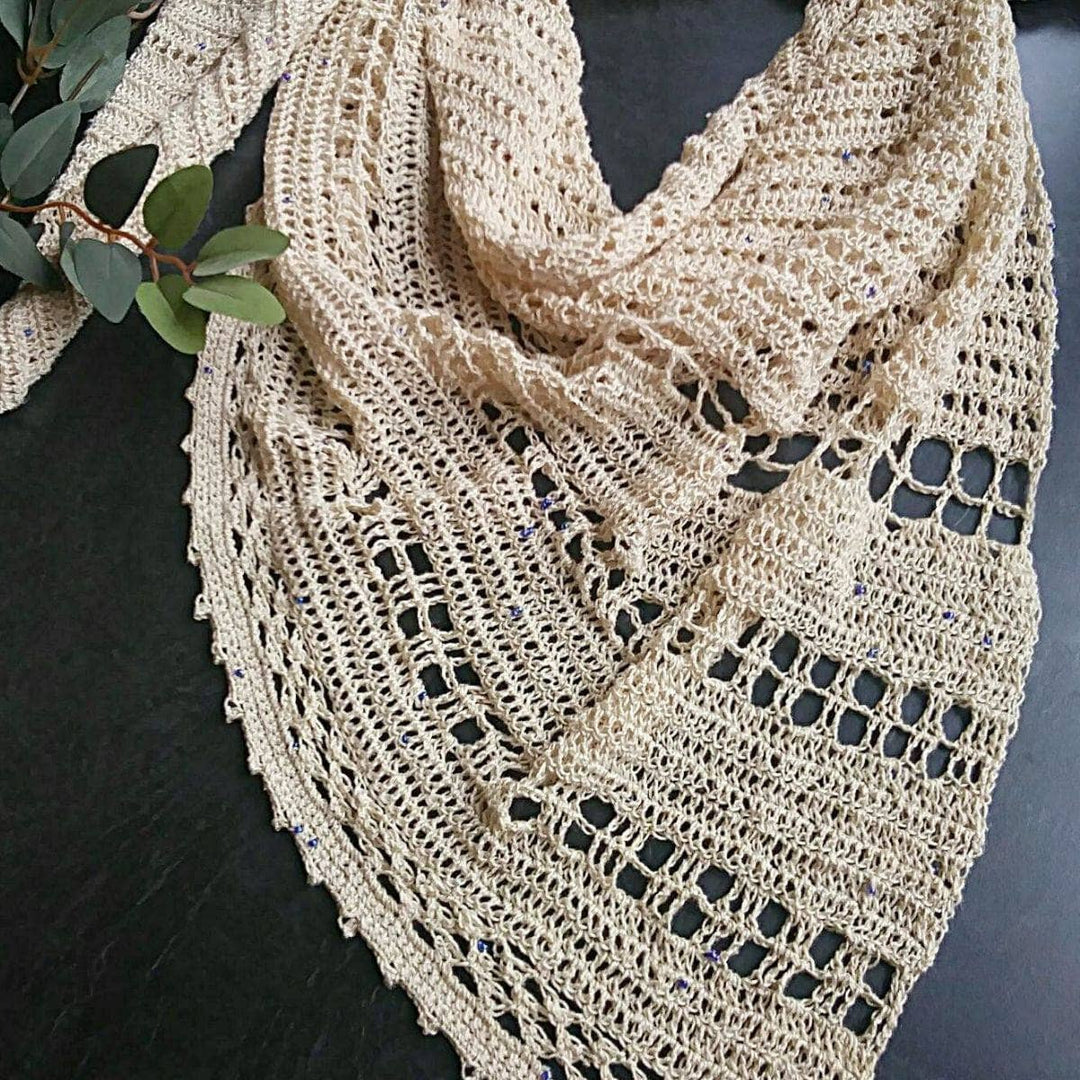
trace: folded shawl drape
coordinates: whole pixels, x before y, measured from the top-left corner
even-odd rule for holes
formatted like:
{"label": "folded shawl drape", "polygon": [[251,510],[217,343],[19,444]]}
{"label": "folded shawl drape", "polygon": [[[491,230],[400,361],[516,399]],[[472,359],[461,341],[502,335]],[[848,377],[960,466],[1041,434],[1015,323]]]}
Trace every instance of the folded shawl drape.
{"label": "folded shawl drape", "polygon": [[[216,319],[191,387],[191,555],[204,576],[196,614],[213,619],[215,657],[231,672],[227,714],[243,722],[252,770],[262,775],[278,825],[294,831],[310,877],[332,890],[345,932],[364,935],[388,979],[405,985],[425,1027],[449,1034],[469,1076],[492,1078],[869,1077],[915,980],[930,965],[983,838],[990,795],[1017,719],[1040,612],[1028,545],[1033,493],[1048,439],[1054,323],[1050,222],[1004,0],[809,0],[803,29],[707,123],[634,210],[616,209],[590,148],[580,101],[581,60],[565,1],[269,0],[257,4],[170,0],[59,187],[70,193],[101,154],[145,139],[163,144],[162,170],[220,153],[277,81],[259,219],[290,234],[293,247],[260,274],[287,307],[289,324],[267,331]],[[14,407],[79,325],[81,302],[24,290],[0,311],[0,407]]]}

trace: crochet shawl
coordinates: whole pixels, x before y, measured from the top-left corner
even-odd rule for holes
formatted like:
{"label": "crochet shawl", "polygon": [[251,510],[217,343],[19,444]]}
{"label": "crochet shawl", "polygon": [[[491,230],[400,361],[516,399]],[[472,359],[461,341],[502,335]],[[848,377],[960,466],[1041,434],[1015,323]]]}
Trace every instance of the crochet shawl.
{"label": "crochet shawl", "polygon": [[[477,1080],[870,1077],[914,981],[931,963],[983,840],[990,796],[1017,718],[1040,613],[1029,545],[1033,491],[1048,441],[1054,324],[1050,222],[1004,0],[809,0],[802,30],[687,142],[652,192],[628,213],[616,208],[591,150],[580,102],[581,57],[564,0],[169,0],[56,190],[70,196],[101,155],[143,140],[162,145],[161,172],[226,150],[269,86],[278,85],[256,218],[291,235],[292,249],[260,274],[285,304],[290,322],[270,330],[215,318],[191,386],[191,558],[203,571],[196,615],[213,619],[215,658],[231,673],[226,715],[243,723],[252,770],[264,779],[276,826],[293,831],[310,879],[332,891],[344,933],[364,935],[388,980],[408,990],[424,1029],[445,1031]],[[24,290],[0,311],[0,408],[15,407],[87,314],[81,298]]]}

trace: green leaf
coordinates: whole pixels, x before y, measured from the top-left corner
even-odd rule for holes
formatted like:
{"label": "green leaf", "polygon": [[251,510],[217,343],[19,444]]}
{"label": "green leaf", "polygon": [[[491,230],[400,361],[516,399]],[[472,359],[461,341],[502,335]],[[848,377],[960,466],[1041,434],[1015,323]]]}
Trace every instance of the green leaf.
{"label": "green leaf", "polygon": [[22,279],[45,289],[56,288],[58,280],[54,269],[37,248],[34,240],[25,228],[8,215],[0,215],[0,266]]}
{"label": "green leaf", "polygon": [[62,101],[78,100],[83,112],[93,111],[104,105],[117,86],[124,72],[131,22],[126,16],[119,16],[105,22],[79,41],[71,51],[60,77],[60,94]]}
{"label": "green leaf", "polygon": [[285,319],[285,311],[271,292],[251,279],[237,276],[222,275],[205,279],[200,283],[191,286],[184,295],[184,301],[197,308],[210,312],[227,315],[244,321],[261,325],[277,325]]}
{"label": "green leaf", "polygon": [[54,37],[62,44],[68,44],[86,35],[108,20],[126,13],[132,5],[130,0],[53,0],[50,22]]}
{"label": "green leaf", "polygon": [[0,156],[0,174],[5,185],[16,198],[25,199],[36,195],[49,187],[62,169],[73,145],[81,116],[80,106],[68,101],[48,109],[19,127],[11,137]]}
{"label": "green leaf", "polygon": [[14,131],[14,123],[9,106],[5,103],[0,103],[0,153],[6,145]]}
{"label": "green leaf", "polygon": [[59,228],[60,268],[64,274],[79,293],[83,291],[78,281],[73,259],[74,251],[78,241],[72,242],[72,238],[76,225],[74,221],[65,221]]}
{"label": "green leaf", "polygon": [[96,310],[111,322],[118,323],[123,319],[131,305],[141,280],[142,270],[140,260],[131,250],[119,243],[110,244],[93,239],[79,240],[75,248],[73,259],[78,282],[84,294]]}
{"label": "green leaf", "polygon": [[85,296],[84,290],[79,280],[75,264],[74,257],[80,241],[70,242],[70,234],[67,242],[64,242],[62,237],[62,246],[59,263],[62,271],[77,292]]}
{"label": "green leaf", "polygon": [[289,238],[279,231],[259,225],[243,225],[222,230],[207,241],[198,254],[194,274],[200,277],[219,274],[254,261],[274,258],[286,250],[289,245]]}
{"label": "green leaf", "polygon": [[200,352],[205,346],[207,314],[183,302],[183,296],[189,287],[180,275],[166,275],[157,282],[146,282],[140,285],[136,293],[136,302],[141,312],[153,328],[168,344],[181,353],[192,354]]}
{"label": "green leaf", "polygon": [[30,23],[29,34],[30,44],[35,47],[43,47],[51,38],[50,15],[54,0],[37,0],[33,5],[33,15]]}
{"label": "green leaf", "polygon": [[88,172],[84,187],[84,197],[87,208],[101,220],[115,228],[121,228],[132,214],[155,168],[159,154],[158,147],[151,143],[129,148],[101,159]]}
{"label": "green leaf", "polygon": [[213,192],[213,175],[206,165],[192,165],[165,177],[152,191],[145,201],[143,215],[147,230],[166,248],[178,248],[188,241],[195,232],[206,213]]}
{"label": "green leaf", "polygon": [[25,48],[29,22],[29,0],[0,0],[0,24],[14,39],[20,50]]}

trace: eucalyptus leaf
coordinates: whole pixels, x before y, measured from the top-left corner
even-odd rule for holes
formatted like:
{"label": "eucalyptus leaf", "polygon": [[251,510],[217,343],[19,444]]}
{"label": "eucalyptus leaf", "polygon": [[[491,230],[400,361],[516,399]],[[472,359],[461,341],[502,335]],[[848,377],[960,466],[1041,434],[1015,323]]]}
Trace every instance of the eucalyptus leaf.
{"label": "eucalyptus leaf", "polygon": [[213,190],[213,174],[206,165],[193,165],[174,172],[159,182],[146,199],[143,210],[144,222],[148,231],[165,248],[179,248],[193,236],[207,211]]}
{"label": "eucalyptus leaf", "polygon": [[54,269],[37,248],[34,240],[23,226],[8,215],[0,215],[0,266],[24,280],[46,289],[56,288],[58,282]]}
{"label": "eucalyptus leaf", "polygon": [[40,193],[51,185],[63,167],[73,146],[81,115],[80,107],[76,103],[66,102],[48,109],[19,127],[10,138],[0,155],[0,174],[5,185],[16,198],[25,199]]}
{"label": "eucalyptus leaf", "polygon": [[166,275],[157,282],[146,282],[140,285],[136,293],[136,302],[141,312],[153,328],[168,344],[181,353],[190,354],[199,353],[205,346],[207,313],[185,303],[183,297],[189,287],[180,275]]}
{"label": "eucalyptus leaf", "polygon": [[128,43],[130,32],[130,20],[125,16],[119,16],[105,22],[79,41],[73,48],[63,69],[60,80],[60,94],[62,101],[77,100],[83,112],[93,111],[104,105],[120,81],[126,64]]}
{"label": "eucalyptus leaf", "polygon": [[66,248],[76,228],[75,222],[71,221],[65,221],[60,225],[59,232],[59,246],[61,250]]}
{"label": "eucalyptus leaf", "polygon": [[79,280],[74,259],[75,253],[81,241],[71,241],[69,236],[69,242],[64,243],[61,251],[59,263],[62,271],[77,292],[85,296],[85,293]]}
{"label": "eucalyptus leaf", "polygon": [[33,13],[29,28],[29,39],[32,46],[40,48],[50,41],[52,34],[50,22],[50,16],[53,5],[53,0],[37,0],[33,4]]}
{"label": "eucalyptus leaf", "polygon": [[132,5],[130,0],[54,0],[51,9],[50,23],[54,37],[61,45],[70,43],[83,37],[108,20],[126,13]]}
{"label": "eucalyptus leaf", "polygon": [[217,275],[254,261],[274,258],[286,250],[289,245],[289,238],[279,231],[260,225],[243,225],[222,230],[207,241],[197,256],[197,264],[193,272],[197,276]]}
{"label": "eucalyptus leaf", "polygon": [[29,0],[0,0],[0,23],[15,41],[21,51],[25,48],[29,26]]}
{"label": "eucalyptus leaf", "polygon": [[79,43],[79,39],[75,39],[65,44],[48,43],[42,59],[42,64],[45,69],[55,70],[63,67],[68,61],[72,53]]}
{"label": "eucalyptus leaf", "polygon": [[104,157],[89,170],[84,186],[84,197],[87,209],[103,222],[115,228],[122,228],[134,210],[155,168],[159,154],[158,147],[151,143],[132,147]]}
{"label": "eucalyptus leaf", "polygon": [[207,278],[188,288],[184,295],[185,302],[199,309],[228,316],[259,325],[277,325],[285,319],[285,311],[271,292],[250,278],[228,275]]}
{"label": "eucalyptus leaf", "polygon": [[[100,58],[89,71],[82,82],[71,92],[70,99],[78,102],[84,113],[95,111],[107,103],[123,78],[127,62],[126,53],[108,59]],[[65,73],[70,69],[70,65],[64,68]]]}
{"label": "eucalyptus leaf", "polygon": [[79,240],[73,255],[74,268],[83,293],[97,311],[110,322],[117,323],[123,319],[131,305],[141,280],[142,270],[140,260],[130,249],[119,243],[107,243],[93,239]]}
{"label": "eucalyptus leaf", "polygon": [[0,153],[6,145],[14,131],[14,123],[9,106],[5,103],[0,103]]}
{"label": "eucalyptus leaf", "polygon": [[0,151],[1,153],[14,132],[14,121],[9,106],[5,103],[0,103]]}

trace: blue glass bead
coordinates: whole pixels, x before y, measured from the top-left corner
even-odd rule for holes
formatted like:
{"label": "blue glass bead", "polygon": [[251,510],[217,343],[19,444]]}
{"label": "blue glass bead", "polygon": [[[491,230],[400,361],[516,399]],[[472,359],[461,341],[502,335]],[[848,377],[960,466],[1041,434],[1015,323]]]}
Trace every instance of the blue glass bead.
{"label": "blue glass bead", "polygon": [[690,984],[688,980],[684,978],[679,978],[676,982],[676,988],[681,991],[685,991],[689,988]]}
{"label": "blue glass bead", "polygon": [[569,521],[561,521],[557,527],[560,532],[566,531],[569,527]]}
{"label": "blue glass bead", "polygon": [[286,82],[291,81],[292,76],[290,72],[284,72],[281,77],[282,81]]}
{"label": "blue glass bead", "polygon": [[554,499],[550,496],[544,496],[540,502],[540,506],[541,510],[547,510],[553,505]]}
{"label": "blue glass bead", "polygon": [[209,366],[204,366],[202,370],[204,374],[209,375],[213,374],[213,368]]}
{"label": "blue glass bead", "polygon": [[867,288],[866,292],[867,298],[873,298],[877,295],[877,291],[876,286],[871,285]]}
{"label": "blue glass bead", "polygon": [[234,677],[239,678],[243,678],[245,674],[243,668],[235,668],[232,673]]}
{"label": "blue glass bead", "polygon": [[706,959],[713,963],[717,963],[720,961],[721,957],[718,951],[714,948],[710,948],[705,954]]}
{"label": "blue glass bead", "polygon": [[953,621],[955,618],[955,612],[950,609],[943,612],[943,618],[947,621]]}
{"label": "blue glass bead", "polygon": [[877,659],[879,655],[879,650],[876,646],[870,648],[867,653],[867,657],[870,659]]}
{"label": "blue glass bead", "polygon": [[294,739],[291,744],[291,749],[295,751],[299,749],[299,745],[300,745],[298,740]]}
{"label": "blue glass bead", "polygon": [[426,690],[421,690],[418,694],[418,700],[423,701],[427,699],[427,694]]}
{"label": "blue glass bead", "polygon": [[29,338],[34,337],[34,330],[28,327],[23,330],[24,337]]}
{"label": "blue glass bead", "polygon": [[477,940],[476,945],[477,951],[481,953],[485,953],[489,951],[489,946],[487,942],[483,940]]}
{"label": "blue glass bead", "polygon": [[872,897],[877,895],[877,891],[875,885],[871,882],[867,882],[865,889],[866,895]]}
{"label": "blue glass bead", "polygon": [[521,540],[526,540],[530,538],[536,533],[536,526],[526,526],[519,530],[518,535]]}
{"label": "blue glass bead", "polygon": [[[540,1080],[552,1080],[552,1075],[550,1069],[543,1069],[540,1074]],[[441,6],[446,6],[445,1]]]}
{"label": "blue glass bead", "polygon": [[304,826],[301,824],[297,824],[292,826],[291,830],[294,835],[298,835],[303,832]]}
{"label": "blue glass bead", "polygon": [[988,633],[983,635],[981,643],[984,648],[991,648],[993,643],[993,637]]}
{"label": "blue glass bead", "polygon": [[519,619],[523,614],[523,608],[517,605],[515,605],[510,608],[509,614],[512,619]]}
{"label": "blue glass bead", "polygon": [[204,52],[207,46],[205,42],[199,42],[197,45],[197,49]]}
{"label": "blue glass bead", "polygon": [[844,150],[841,155],[843,161],[847,162],[851,160],[853,155],[850,150]]}
{"label": "blue glass bead", "polygon": [[410,737],[407,733],[403,733],[399,738],[401,745],[405,746],[409,745]]}
{"label": "blue glass bead", "polygon": [[855,596],[860,597],[865,595],[867,591],[866,585],[861,582],[857,582],[854,587],[854,592]]}
{"label": "blue glass bead", "polygon": [[307,845],[309,849],[315,849],[319,844],[318,838],[313,837],[307,841]]}
{"label": "blue glass bead", "polygon": [[871,372],[873,365],[873,361],[868,357],[862,361],[862,372],[867,375]]}
{"label": "blue glass bead", "polygon": [[306,605],[309,601],[309,597],[305,596],[297,596],[295,602],[299,605]]}

